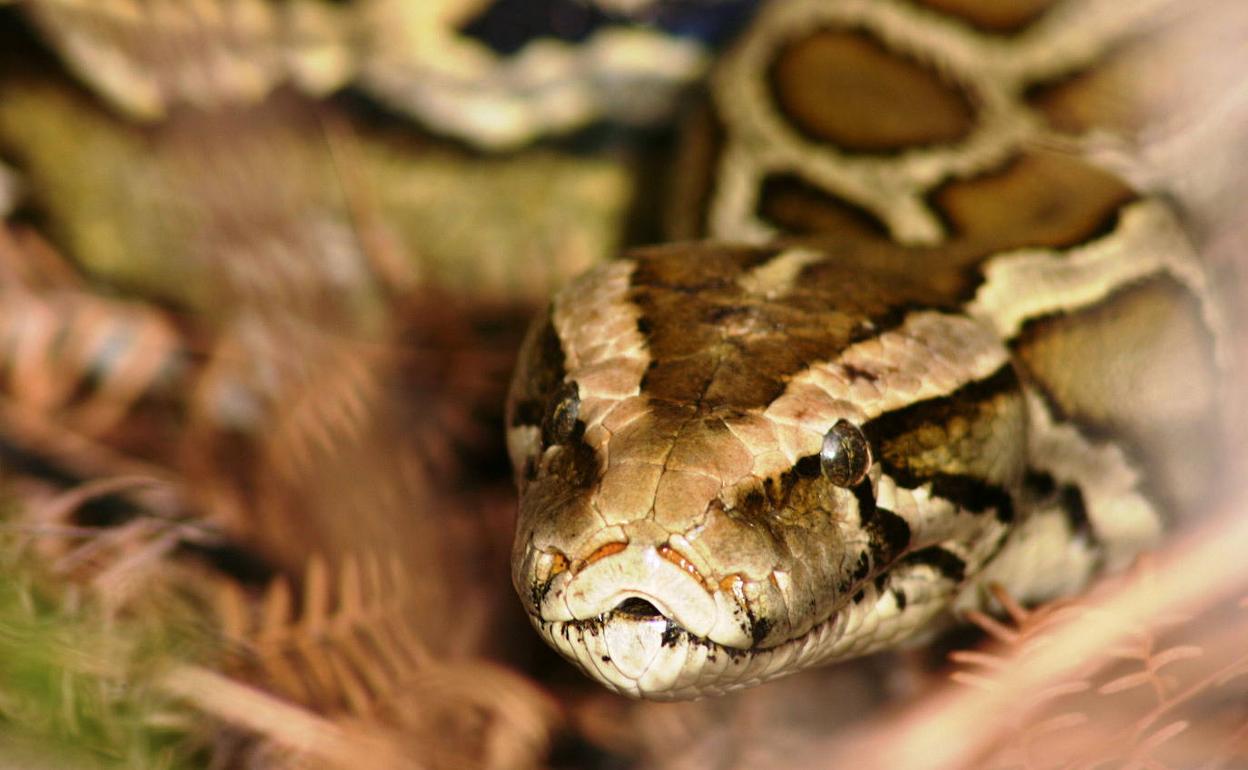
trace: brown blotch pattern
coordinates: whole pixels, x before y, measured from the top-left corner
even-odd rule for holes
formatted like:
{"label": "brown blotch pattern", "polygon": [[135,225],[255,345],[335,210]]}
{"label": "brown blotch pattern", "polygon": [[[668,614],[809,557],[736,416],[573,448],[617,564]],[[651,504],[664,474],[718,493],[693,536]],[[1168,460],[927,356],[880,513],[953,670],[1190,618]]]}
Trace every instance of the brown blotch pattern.
{"label": "brown blotch pattern", "polygon": [[675,167],[669,178],[668,201],[664,214],[663,228],[668,240],[691,240],[703,236],[707,230],[706,216],[717,179],[716,170],[725,137],[725,130],[709,100],[704,98],[696,106],[681,128],[680,151],[675,154]]}
{"label": "brown blotch pattern", "polygon": [[903,487],[913,488],[930,481],[939,481],[947,496],[970,510],[999,509],[1004,490],[1018,487],[1024,470],[1026,418],[1019,380],[1012,366],[1007,364],[987,378],[967,384],[950,395],[927,400],[887,413],[865,424],[863,430],[870,440],[883,469]]}
{"label": "brown blotch pattern", "polygon": [[1017,33],[1028,27],[1052,7],[1058,4],[1061,0],[914,0],[915,4],[958,17],[975,28],[988,32],[1001,34]]}
{"label": "brown blotch pattern", "polygon": [[814,362],[834,358],[848,345],[897,325],[911,308],[947,307],[935,292],[900,275],[873,273],[836,260],[823,260],[804,267],[784,293],[763,295],[749,293],[737,279],[784,251],[713,246],[656,248],[633,253],[638,264],[633,274],[630,298],[642,311],[652,361],[642,381],[642,395],[698,413],[728,414],[764,407],[783,393],[789,378]]}
{"label": "brown blotch pattern", "polygon": [[941,186],[930,197],[931,206],[943,217],[950,236],[945,243],[932,247],[909,247],[896,244],[881,230],[876,230],[871,216],[793,176],[769,177],[759,207],[766,220],[783,230],[795,233],[825,249],[834,259],[857,269],[884,271],[923,276],[930,289],[954,303],[969,300],[982,280],[976,266],[1003,251],[1022,248],[1070,249],[1113,231],[1121,208],[1138,196],[1118,178],[1071,155],[1054,151],[1033,150],[1017,157],[1003,167],[972,179],[952,181]]}
{"label": "brown blotch pattern", "polygon": [[955,238],[982,243],[996,251],[1026,247],[1067,248],[1087,241],[1110,230],[1120,208],[1136,197],[1131,189],[1117,177],[1069,154],[1038,150],[1021,154],[1002,169],[972,179],[949,182],[936,190],[930,197],[934,207],[943,215]]}
{"label": "brown blotch pattern", "polygon": [[1075,135],[1098,129],[1128,136],[1135,134],[1153,120],[1171,113],[1172,109],[1167,106],[1181,103],[1184,97],[1183,90],[1191,86],[1191,79],[1176,74],[1177,64],[1191,58],[1191,51],[1168,51],[1167,46],[1174,46],[1174,35],[1141,36],[1121,46],[1093,68],[1056,81],[1032,87],[1025,96],[1028,105],[1040,112],[1055,129]]}
{"label": "brown blotch pattern", "polygon": [[1218,371],[1210,333],[1202,318],[1200,300],[1174,279],[1163,274],[1120,289],[1105,300],[1081,311],[1035,319],[1024,326],[1012,345],[1029,381],[1039,388],[1057,417],[1071,420],[1092,436],[1124,436],[1149,470],[1149,486],[1186,509],[1209,491],[1209,475],[1217,472],[1220,447],[1216,416]]}
{"label": "brown blotch pattern", "polygon": [[522,347],[517,363],[517,369],[511,388],[509,403],[513,405],[509,420],[511,426],[540,426],[546,414],[548,402],[562,382],[565,375],[565,361],[559,337],[548,312],[531,326]]}
{"label": "brown blotch pattern", "polygon": [[974,125],[974,109],[962,91],[944,82],[935,71],[891,51],[863,33],[824,29],[783,48],[769,69],[769,78],[778,111],[810,139],[856,152],[885,153],[909,148],[954,143],[966,137]]}
{"label": "brown blotch pattern", "polygon": [[757,213],[760,218],[784,232],[799,235],[822,234],[851,237],[888,238],[888,232],[884,224],[870,212],[823,190],[794,174],[774,174],[766,177],[761,184]]}
{"label": "brown blotch pattern", "polygon": [[[546,476],[561,479],[562,490],[575,495],[586,495],[598,485],[603,472],[597,452],[580,437],[576,438],[562,445],[546,456],[544,471]],[[543,505],[544,509],[553,510],[558,509],[561,505],[553,503]]]}
{"label": "brown blotch pattern", "polygon": [[904,560],[905,564],[918,565],[926,565],[932,567],[940,574],[955,584],[960,583],[965,579],[967,565],[964,560],[949,550],[938,546],[932,546],[915,552],[907,556]]}

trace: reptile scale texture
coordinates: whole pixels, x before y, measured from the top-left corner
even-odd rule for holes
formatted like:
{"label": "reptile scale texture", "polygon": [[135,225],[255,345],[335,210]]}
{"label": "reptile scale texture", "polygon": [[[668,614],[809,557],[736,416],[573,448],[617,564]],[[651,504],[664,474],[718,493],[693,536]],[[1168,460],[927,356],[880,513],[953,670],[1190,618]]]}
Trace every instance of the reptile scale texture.
{"label": "reptile scale texture", "polygon": [[767,4],[715,67],[706,104],[686,125],[668,223],[672,244],[636,250],[583,276],[557,295],[527,336],[508,400],[508,443],[521,496],[512,567],[514,584],[535,628],[559,651],[609,688],[634,697],[677,699],[724,693],[811,666],[924,640],[959,610],[981,606],[990,581],[1031,603],[1078,591],[1101,571],[1120,569],[1208,496],[1217,464],[1220,373],[1226,364],[1224,323],[1183,218],[1164,196],[1140,187],[1088,153],[1091,137],[1131,138],[1142,116],[1131,105],[1131,62],[1145,60],[1157,3],[941,0],[783,0]]}

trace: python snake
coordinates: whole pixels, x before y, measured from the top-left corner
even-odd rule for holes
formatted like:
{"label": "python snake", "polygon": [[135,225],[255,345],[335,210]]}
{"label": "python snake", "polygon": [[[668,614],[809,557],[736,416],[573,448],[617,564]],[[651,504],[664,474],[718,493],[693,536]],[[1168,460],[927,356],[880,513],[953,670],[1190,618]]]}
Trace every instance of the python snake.
{"label": "python snake", "polygon": [[571,283],[531,327],[508,398],[508,442],[521,495],[512,578],[535,627],[556,649],[606,686],[630,696],[671,699],[722,693],[807,667],[924,639],[954,611],[983,604],[983,585],[995,581],[1026,602],[1067,594],[1157,542],[1170,517],[1198,508],[1216,468],[1218,379],[1224,360],[1222,320],[1191,238],[1165,196],[1137,187],[1089,155],[1089,137],[1131,137],[1138,119],[1130,64],[1148,60],[1152,3],[940,0],[780,0],[765,7],[713,76],[709,106],[690,122],[679,162],[670,226],[675,243],[633,251]]}

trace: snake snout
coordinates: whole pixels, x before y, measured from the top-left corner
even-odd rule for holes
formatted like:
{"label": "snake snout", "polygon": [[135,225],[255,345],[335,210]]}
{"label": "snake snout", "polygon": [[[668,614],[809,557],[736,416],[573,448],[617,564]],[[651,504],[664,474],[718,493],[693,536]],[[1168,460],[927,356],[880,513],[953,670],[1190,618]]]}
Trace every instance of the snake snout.
{"label": "snake snout", "polygon": [[708,581],[670,546],[635,543],[609,549],[609,553],[595,552],[595,558],[576,562],[577,566],[557,574],[551,581],[536,610],[542,621],[585,621],[597,618],[614,618],[623,623],[644,624],[660,620],[700,638],[735,647],[748,647],[752,641],[747,629],[740,622],[741,613],[732,596]]}
{"label": "snake snout", "polygon": [[678,538],[644,537],[644,533],[630,532],[630,538],[596,542],[577,550],[531,550],[524,559],[520,585],[533,589],[528,594],[531,621],[551,645],[589,675],[619,693],[634,697],[669,699],[724,692],[773,675],[825,634],[826,629],[806,640],[776,647],[760,647],[759,641],[774,622],[774,616],[760,612],[770,599],[766,592],[774,581],[751,583],[741,575],[719,576],[707,561],[697,562],[699,554]]}

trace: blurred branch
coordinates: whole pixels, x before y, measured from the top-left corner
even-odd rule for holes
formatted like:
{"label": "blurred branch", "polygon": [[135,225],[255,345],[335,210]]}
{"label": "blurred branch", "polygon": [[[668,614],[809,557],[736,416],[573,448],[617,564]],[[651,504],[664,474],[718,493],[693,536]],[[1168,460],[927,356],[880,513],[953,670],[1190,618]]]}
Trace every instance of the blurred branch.
{"label": "blurred branch", "polygon": [[13,403],[0,395],[0,434],[10,442],[28,452],[50,459],[67,471],[86,478],[109,476],[141,476],[172,483],[175,477],[163,468],[129,457],[83,435],[63,427],[52,420]]}
{"label": "blurred branch", "polygon": [[1075,614],[1002,670],[988,689],[946,690],[912,708],[875,722],[847,741],[836,741],[834,748],[825,741],[813,747],[799,766],[822,766],[822,757],[837,755],[847,766],[939,770],[970,767],[999,744],[1010,724],[1028,719],[1027,705],[1034,709],[1040,705],[1034,694],[1076,676],[1081,669],[1127,642],[1131,634],[1179,614],[1195,614],[1248,589],[1248,565],[1242,556],[1248,551],[1248,517],[1243,516],[1238,505],[1230,504],[1207,525],[1170,550],[1157,556],[1147,573],[1122,580],[1105,594],[1087,601],[1087,611]]}
{"label": "blurred branch", "polygon": [[202,667],[185,665],[175,667],[160,678],[158,685],[164,692],[188,702],[205,713],[263,735],[287,748],[342,767],[358,767],[366,756],[368,767],[380,770],[418,767],[414,762],[404,762],[393,744],[355,734],[314,713]]}

